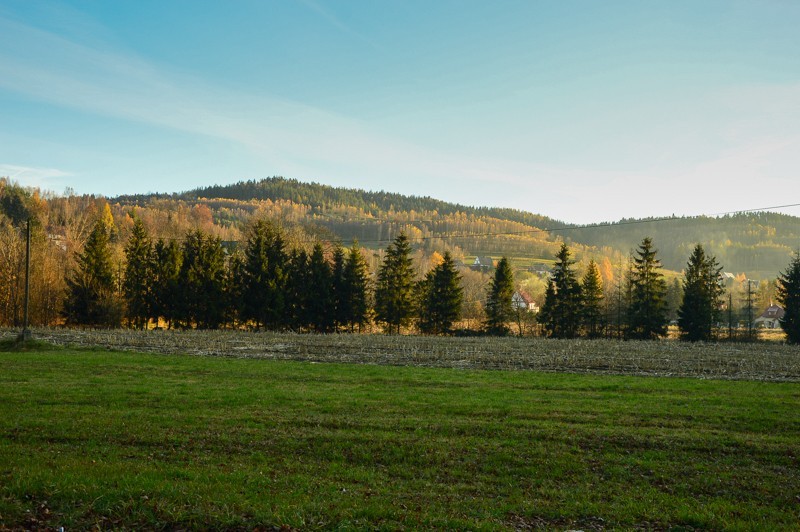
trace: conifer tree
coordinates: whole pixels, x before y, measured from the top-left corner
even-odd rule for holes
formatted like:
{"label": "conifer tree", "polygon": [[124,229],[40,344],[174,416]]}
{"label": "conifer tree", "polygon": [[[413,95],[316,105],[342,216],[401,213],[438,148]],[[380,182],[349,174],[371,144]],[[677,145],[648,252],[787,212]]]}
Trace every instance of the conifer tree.
{"label": "conifer tree", "polygon": [[576,275],[572,267],[576,261],[571,260],[568,246],[562,243],[560,250],[556,255],[557,261],[554,266],[551,282],[552,288],[547,291],[540,318],[540,322],[548,336],[556,338],[574,338],[578,334],[582,319],[582,309],[581,288]]}
{"label": "conifer tree", "polygon": [[388,246],[384,260],[378,272],[377,283],[375,293],[375,306],[376,320],[384,325],[385,330],[390,334],[399,333],[402,326],[408,325],[414,313],[413,274],[410,243],[405,233],[402,233]]}
{"label": "conifer tree", "polygon": [[722,268],[718,266],[715,257],[706,255],[701,244],[697,244],[690,257],[684,274],[683,287],[683,298],[678,310],[678,325],[680,329],[682,339],[690,341],[710,341],[713,337],[713,325],[719,320],[720,310],[720,299],[724,291],[722,283]]}
{"label": "conifer tree", "polygon": [[335,313],[333,294],[333,278],[330,265],[325,258],[322,243],[315,243],[309,262],[309,278],[305,289],[307,293],[306,300],[308,316],[310,324],[317,332],[328,332],[333,328]]}
{"label": "conifer tree", "polygon": [[77,269],[66,279],[67,291],[64,303],[63,314],[67,324],[104,326],[109,327],[119,326],[122,316],[122,308],[115,294],[114,270],[112,263],[108,232],[102,221],[97,221],[87,240],[83,250],[77,257]]}
{"label": "conifer tree", "polygon": [[236,326],[241,315],[241,309],[243,305],[243,289],[244,259],[243,252],[236,247],[229,256],[224,286],[226,298],[224,322],[235,324],[233,325]]}
{"label": "conifer tree", "polygon": [[514,318],[514,313],[512,301],[514,290],[514,282],[513,273],[506,257],[502,257],[498,263],[489,291],[486,302],[486,317],[485,330],[491,335],[507,335],[509,331],[508,324]]}
{"label": "conifer tree", "polygon": [[630,275],[630,303],[628,309],[626,336],[632,339],[656,339],[667,334],[667,325],[666,282],[659,270],[661,266],[660,262],[656,257],[657,250],[653,249],[652,240],[646,236],[636,251]]}
{"label": "conifer tree", "polygon": [[344,301],[345,295],[345,266],[346,260],[344,248],[341,244],[337,242],[334,247],[332,258],[332,265],[331,269],[332,277],[332,300],[333,322],[333,328],[336,332],[347,323],[347,306]]}
{"label": "conifer tree", "polygon": [[369,316],[369,304],[368,297],[369,277],[368,268],[357,242],[354,241],[348,253],[343,272],[343,291],[340,301],[343,323],[349,326],[352,332],[356,327],[360,328],[368,322]]}
{"label": "conifer tree", "polygon": [[777,300],[783,307],[785,312],[784,316],[780,319],[780,324],[786,335],[788,344],[800,344],[800,253],[795,254],[786,271],[781,273],[778,279],[777,286]]}
{"label": "conifer tree", "polygon": [[590,260],[586,272],[583,277],[581,282],[582,304],[581,320],[587,336],[590,338],[596,338],[601,336],[605,325],[605,314],[603,304],[604,297],[602,280],[599,269],[594,260]]}
{"label": "conifer tree", "polygon": [[309,261],[308,255],[304,249],[293,249],[290,253],[286,267],[287,271],[284,305],[285,311],[284,324],[294,331],[300,332],[313,324],[309,314],[309,297],[314,296],[309,289],[310,282]]}
{"label": "conifer tree", "polygon": [[184,326],[190,326],[193,322],[198,328],[215,329],[224,323],[226,310],[225,283],[226,273],[224,252],[219,238],[210,236],[198,230],[188,234],[183,246],[183,260],[179,274],[179,282],[182,296],[181,300],[180,313]]}
{"label": "conifer tree", "polygon": [[288,257],[285,250],[285,242],[279,227],[259,219],[253,226],[245,248],[242,276],[242,285],[241,318],[246,321],[253,321],[257,327],[277,328],[288,323],[285,311],[288,271]]}
{"label": "conifer tree", "polygon": [[153,274],[153,255],[152,244],[146,229],[141,219],[136,217],[131,235],[125,248],[126,262],[125,277],[123,289],[127,305],[127,316],[135,328],[144,329],[152,316],[153,308],[152,309],[154,283]]}
{"label": "conifer tree", "polygon": [[154,318],[163,318],[167,324],[170,329],[178,318],[178,310],[181,294],[179,286],[179,276],[182,260],[182,255],[179,245],[173,240],[166,242],[161,238],[154,244],[152,257],[153,277],[152,293],[153,298],[151,311]]}
{"label": "conifer tree", "polygon": [[442,262],[434,267],[420,284],[420,305],[418,326],[421,332],[428,334],[447,334],[451,332],[452,325],[459,317],[463,300],[463,290],[460,283],[461,277],[449,252],[445,252]]}

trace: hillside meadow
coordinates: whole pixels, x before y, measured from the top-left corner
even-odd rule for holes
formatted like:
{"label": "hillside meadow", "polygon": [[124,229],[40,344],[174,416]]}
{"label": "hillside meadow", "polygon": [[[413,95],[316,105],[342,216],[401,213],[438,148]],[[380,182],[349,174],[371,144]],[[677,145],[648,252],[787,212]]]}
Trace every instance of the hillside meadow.
{"label": "hillside meadow", "polygon": [[364,529],[458,528],[467,529],[788,529],[800,520],[800,477],[796,443],[800,440],[800,385],[794,382],[624,376],[332,363],[243,357],[125,352],[107,348],[76,348],[37,343],[27,351],[0,351],[0,528],[87,528]]}

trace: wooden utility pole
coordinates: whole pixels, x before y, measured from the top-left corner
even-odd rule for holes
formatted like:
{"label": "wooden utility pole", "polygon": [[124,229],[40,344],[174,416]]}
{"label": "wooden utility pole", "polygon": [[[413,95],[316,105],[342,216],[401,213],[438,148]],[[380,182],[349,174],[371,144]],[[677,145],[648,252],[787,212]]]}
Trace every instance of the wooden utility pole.
{"label": "wooden utility pole", "polygon": [[23,328],[18,340],[24,343],[29,340],[30,340],[31,336],[30,330],[28,329],[29,319],[29,303],[30,281],[30,258],[31,236],[31,221],[29,217],[27,222],[26,241],[26,269],[24,296]]}

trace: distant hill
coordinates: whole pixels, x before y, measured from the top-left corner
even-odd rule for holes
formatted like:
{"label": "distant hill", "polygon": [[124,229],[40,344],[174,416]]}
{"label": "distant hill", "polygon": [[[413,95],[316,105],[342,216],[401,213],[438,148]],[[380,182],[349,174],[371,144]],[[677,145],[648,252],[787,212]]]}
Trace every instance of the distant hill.
{"label": "distant hill", "polygon": [[193,205],[207,204],[217,222],[237,224],[257,210],[329,231],[346,242],[357,238],[365,247],[382,248],[401,230],[406,231],[419,246],[430,251],[446,248],[460,250],[466,256],[511,256],[518,267],[551,260],[562,239],[570,243],[579,259],[607,257],[616,265],[646,236],[653,237],[665,269],[682,270],[694,244],[700,242],[714,255],[725,270],[762,278],[773,277],[788,264],[792,252],[800,248],[800,218],[779,213],[753,213],[716,217],[689,217],[661,219],[623,219],[618,222],[587,227],[571,224],[536,214],[513,209],[465,206],[432,198],[327,186],[278,177],[245,181],[229,185],[200,188],[178,194],[121,196],[110,201],[128,205],[145,205],[165,200]]}

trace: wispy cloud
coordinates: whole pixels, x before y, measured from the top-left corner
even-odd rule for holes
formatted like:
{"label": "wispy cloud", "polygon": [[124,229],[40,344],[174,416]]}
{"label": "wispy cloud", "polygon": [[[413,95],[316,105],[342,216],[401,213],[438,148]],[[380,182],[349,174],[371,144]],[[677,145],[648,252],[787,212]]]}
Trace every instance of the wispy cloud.
{"label": "wispy cloud", "polygon": [[301,4],[313,11],[343,33],[366,43],[374,49],[379,49],[379,46],[371,39],[360,33],[355,31],[349,26],[342,22],[340,18],[314,0],[296,0]]}
{"label": "wispy cloud", "polygon": [[51,188],[55,184],[59,185],[63,183],[63,179],[69,177],[74,174],[69,172],[53,168],[43,168],[0,163],[0,176],[7,177],[15,181],[19,181],[24,180],[26,185],[43,188]]}

